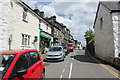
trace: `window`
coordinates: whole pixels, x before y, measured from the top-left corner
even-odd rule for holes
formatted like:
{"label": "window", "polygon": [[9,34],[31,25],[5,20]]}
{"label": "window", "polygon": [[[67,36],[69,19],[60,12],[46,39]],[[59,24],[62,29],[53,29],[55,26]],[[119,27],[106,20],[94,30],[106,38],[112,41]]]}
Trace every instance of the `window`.
{"label": "window", "polygon": [[17,70],[22,70],[30,68],[29,67],[29,63],[30,65],[27,53],[25,53],[21,55],[18,60],[15,66],[16,66]]}
{"label": "window", "polygon": [[100,31],[103,27],[103,17],[101,17],[100,20]]}
{"label": "window", "polygon": [[13,1],[10,1],[10,4],[12,8],[13,6]]}
{"label": "window", "polygon": [[13,78],[15,75],[17,71],[21,70],[25,70],[29,68],[30,66],[29,56],[28,53],[25,53],[21,55],[18,59],[11,73],[9,78]]}
{"label": "window", "polygon": [[27,21],[27,9],[24,9],[23,14],[23,21]]}
{"label": "window", "polygon": [[40,60],[39,56],[37,52],[29,52],[31,61],[32,62],[31,66],[32,65],[39,61]]}
{"label": "window", "polygon": [[48,25],[47,23],[46,30],[48,30]]}
{"label": "window", "polygon": [[41,27],[41,20],[39,18],[39,30]]}
{"label": "window", "polygon": [[1,59],[0,66],[0,79],[4,76],[10,66],[10,65],[12,62],[15,56],[16,55],[6,54],[0,54]]}
{"label": "window", "polygon": [[30,35],[22,34],[22,45],[27,46],[31,45],[30,44]]}

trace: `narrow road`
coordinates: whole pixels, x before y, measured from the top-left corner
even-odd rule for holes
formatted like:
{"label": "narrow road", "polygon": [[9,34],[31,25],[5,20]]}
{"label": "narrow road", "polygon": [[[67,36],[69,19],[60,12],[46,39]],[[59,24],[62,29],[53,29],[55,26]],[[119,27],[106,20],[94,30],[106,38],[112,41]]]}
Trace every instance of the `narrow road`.
{"label": "narrow road", "polygon": [[101,78],[103,79],[101,80],[105,80],[102,78],[110,78],[108,80],[112,79],[115,80],[119,80],[119,79],[103,67],[98,63],[87,53],[83,50],[74,50],[76,51],[72,52],[67,56],[66,55],[65,61],[61,62],[45,62],[45,63],[50,65],[46,66],[46,78],[56,78],[61,80],[62,79],[70,79],[81,78],[85,78],[87,79],[92,78],[96,79],[94,78]]}

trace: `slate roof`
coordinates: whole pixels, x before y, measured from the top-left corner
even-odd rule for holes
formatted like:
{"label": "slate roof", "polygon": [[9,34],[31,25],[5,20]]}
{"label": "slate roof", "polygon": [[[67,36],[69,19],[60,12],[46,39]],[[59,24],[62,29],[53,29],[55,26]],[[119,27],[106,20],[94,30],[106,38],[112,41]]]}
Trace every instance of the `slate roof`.
{"label": "slate roof", "polygon": [[102,4],[107,8],[112,11],[116,11],[120,10],[120,1],[101,1],[100,3]]}

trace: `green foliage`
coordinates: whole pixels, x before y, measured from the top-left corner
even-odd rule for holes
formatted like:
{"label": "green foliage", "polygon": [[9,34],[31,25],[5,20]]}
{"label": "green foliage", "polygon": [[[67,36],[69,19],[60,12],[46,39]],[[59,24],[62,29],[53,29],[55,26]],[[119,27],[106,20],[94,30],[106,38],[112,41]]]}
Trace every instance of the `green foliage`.
{"label": "green foliage", "polygon": [[[89,30],[86,31],[84,36],[86,40],[87,44],[91,42],[91,40],[95,39],[94,38],[94,32],[93,31],[89,29]],[[93,42],[94,41],[92,41],[92,42]]]}

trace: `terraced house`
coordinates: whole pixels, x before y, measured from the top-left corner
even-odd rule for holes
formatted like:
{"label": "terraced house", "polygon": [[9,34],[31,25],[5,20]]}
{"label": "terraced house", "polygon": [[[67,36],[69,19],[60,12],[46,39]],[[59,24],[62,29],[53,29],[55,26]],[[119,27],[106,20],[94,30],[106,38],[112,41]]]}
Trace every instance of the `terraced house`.
{"label": "terraced house", "polygon": [[30,49],[28,48],[36,49],[40,50],[40,38],[41,40],[40,36],[47,38],[49,38],[48,40],[49,42],[47,43],[50,47],[50,40],[51,42],[52,38],[49,34],[51,34],[51,28],[49,27],[50,25],[42,18],[42,14],[40,15],[39,15],[32,9],[27,5],[24,2],[20,1],[10,1],[12,2],[8,2],[7,9],[9,9],[5,11],[8,11],[9,15],[7,15],[8,19],[7,21],[6,19],[7,26],[8,24],[6,31],[6,35],[8,36],[5,40],[7,44],[6,45],[6,49]]}
{"label": "terraced house", "polygon": [[[70,42],[71,38],[70,30],[65,26],[63,24],[56,21],[56,16],[51,16],[51,18],[45,18],[44,13],[43,11],[40,11],[36,6],[34,10],[31,8],[25,3],[20,0],[21,1],[17,0],[11,1],[7,0],[9,1],[5,3],[1,5],[3,5],[2,12],[0,16],[0,18],[3,18],[1,24],[5,24],[3,25],[1,25],[1,30],[3,30],[4,31],[0,33],[0,35],[4,35],[1,37],[0,38],[0,44],[3,46],[0,46],[0,49],[36,49],[40,51],[43,47],[49,48],[54,45],[62,45],[62,44]],[[6,9],[4,12],[4,8]]]}

